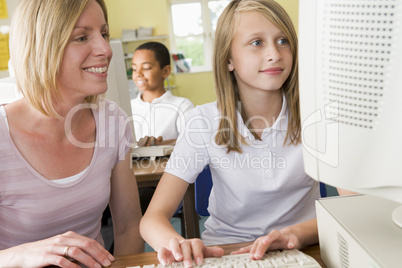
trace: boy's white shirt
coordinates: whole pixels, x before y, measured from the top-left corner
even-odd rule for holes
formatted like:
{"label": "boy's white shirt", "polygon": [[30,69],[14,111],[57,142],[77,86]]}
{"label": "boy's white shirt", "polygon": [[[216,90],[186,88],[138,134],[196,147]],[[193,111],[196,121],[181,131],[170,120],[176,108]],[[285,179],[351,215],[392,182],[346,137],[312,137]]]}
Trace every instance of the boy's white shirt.
{"label": "boy's white shirt", "polygon": [[143,93],[139,93],[135,99],[131,100],[131,104],[133,116],[132,120],[134,121],[135,136],[137,140],[145,136],[152,136],[157,137],[162,136],[164,140],[175,139],[178,137],[180,131],[183,127],[185,123],[185,113],[194,108],[194,105],[186,98],[173,96],[170,91],[166,91],[162,96],[153,100],[152,103],[144,102],[141,97]]}

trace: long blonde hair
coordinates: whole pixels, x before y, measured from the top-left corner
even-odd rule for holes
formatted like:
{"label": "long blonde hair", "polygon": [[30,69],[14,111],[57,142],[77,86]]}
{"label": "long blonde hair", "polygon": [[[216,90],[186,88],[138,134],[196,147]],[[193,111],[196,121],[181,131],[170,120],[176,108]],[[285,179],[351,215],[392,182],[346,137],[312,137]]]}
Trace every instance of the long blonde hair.
{"label": "long blonde hair", "polygon": [[[295,145],[301,142],[300,133],[301,128],[299,106],[298,65],[298,58],[297,35],[290,18],[286,12],[278,3],[273,0],[233,0],[225,9],[219,18],[215,34],[215,38],[213,60],[213,66],[218,108],[222,116],[220,120],[218,133],[215,138],[215,142],[219,145],[224,145],[230,151],[241,152],[241,144],[247,144],[245,138],[239,133],[237,122],[237,106],[240,99],[236,80],[233,72],[228,72],[228,64],[231,54],[231,46],[235,30],[236,14],[243,12],[249,12],[253,11],[261,14],[269,20],[285,34],[289,42],[291,51],[293,55],[293,66],[288,78],[284,83],[281,89],[284,93],[287,101],[289,113],[288,128],[285,140],[285,144],[288,142]],[[242,118],[246,123],[247,119],[243,111],[239,111],[242,113]]]}
{"label": "long blonde hair", "polygon": [[[27,101],[35,108],[45,115],[57,118],[61,118],[54,109],[53,103],[54,97],[61,97],[56,81],[58,76],[65,48],[76,23],[81,14],[91,0],[71,0],[67,1],[59,0],[21,0],[13,16],[10,34],[10,58],[15,71],[17,86],[21,91]],[[107,12],[104,0],[95,0],[101,7],[103,11],[106,22],[107,22]],[[100,95],[94,95],[86,97],[85,101],[89,103],[96,103]]]}

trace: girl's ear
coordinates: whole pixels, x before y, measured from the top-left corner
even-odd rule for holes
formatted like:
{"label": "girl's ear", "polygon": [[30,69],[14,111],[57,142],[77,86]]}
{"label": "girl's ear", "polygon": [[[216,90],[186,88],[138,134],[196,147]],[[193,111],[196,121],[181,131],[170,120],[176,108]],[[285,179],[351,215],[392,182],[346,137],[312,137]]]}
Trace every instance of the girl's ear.
{"label": "girl's ear", "polygon": [[170,75],[171,71],[171,67],[170,65],[166,65],[166,66],[162,68],[162,74],[164,79],[165,79]]}

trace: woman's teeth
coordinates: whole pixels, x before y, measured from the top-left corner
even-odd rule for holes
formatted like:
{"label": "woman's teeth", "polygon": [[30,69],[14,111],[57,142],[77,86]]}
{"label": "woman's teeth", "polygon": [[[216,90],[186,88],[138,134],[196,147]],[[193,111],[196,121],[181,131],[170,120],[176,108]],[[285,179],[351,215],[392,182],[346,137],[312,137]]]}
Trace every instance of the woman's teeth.
{"label": "woman's teeth", "polygon": [[105,66],[106,67],[98,68],[93,68],[95,67],[84,69],[84,70],[89,72],[96,73],[105,73],[107,71],[107,67]]}

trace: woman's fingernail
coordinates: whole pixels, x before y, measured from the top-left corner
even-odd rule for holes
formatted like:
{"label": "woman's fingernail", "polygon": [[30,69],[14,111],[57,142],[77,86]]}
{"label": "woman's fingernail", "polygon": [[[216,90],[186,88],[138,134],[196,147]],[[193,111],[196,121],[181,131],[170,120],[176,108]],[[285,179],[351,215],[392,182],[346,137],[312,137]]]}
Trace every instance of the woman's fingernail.
{"label": "woman's fingernail", "polygon": [[115,261],[115,259],[113,255],[109,255],[108,258],[111,262]]}
{"label": "woman's fingernail", "polygon": [[94,267],[97,268],[102,268],[102,266],[100,264],[96,263],[95,263]]}
{"label": "woman's fingernail", "polygon": [[103,266],[104,266],[108,267],[109,265],[110,267],[111,263],[107,258],[105,261],[104,259]]}

